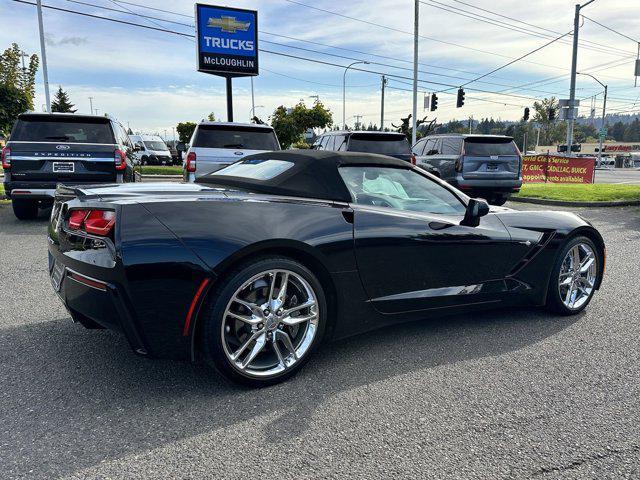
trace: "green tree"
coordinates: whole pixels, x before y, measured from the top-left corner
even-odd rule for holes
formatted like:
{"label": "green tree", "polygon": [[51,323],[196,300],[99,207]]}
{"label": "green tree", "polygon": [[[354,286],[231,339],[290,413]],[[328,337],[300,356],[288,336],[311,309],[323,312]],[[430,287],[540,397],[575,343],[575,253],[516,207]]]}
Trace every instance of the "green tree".
{"label": "green tree", "polygon": [[[540,145],[553,145],[564,141],[566,134],[566,122],[562,122],[556,123],[559,111],[559,107],[558,102],[555,97],[550,97],[534,103],[533,107],[535,111],[532,120],[540,126]],[[554,110],[556,115],[556,119],[552,120],[549,119],[549,114],[550,109]]]}
{"label": "green tree", "polygon": [[438,128],[437,133],[465,133],[469,130],[463,123],[457,120],[452,120],[442,125]]}
{"label": "green tree", "polygon": [[614,123],[613,127],[610,130],[610,135],[617,141],[623,141],[624,136],[625,132],[626,126],[622,121],[617,121],[619,122]]}
{"label": "green tree", "polygon": [[623,141],[628,142],[636,142],[640,141],[640,119],[636,118],[635,117],[634,121],[629,124],[626,128],[624,134]]}
{"label": "green tree", "polygon": [[16,88],[24,93],[28,102],[28,106],[25,110],[33,109],[33,103],[35,92],[35,76],[38,68],[39,60],[37,55],[31,55],[23,68],[22,53],[17,43],[12,43],[0,56],[0,84]]}
{"label": "green tree", "polygon": [[207,120],[211,122],[217,121],[216,120],[214,113],[215,112],[210,112],[207,116]]}
{"label": "green tree", "polygon": [[27,95],[21,90],[13,86],[0,83],[0,132],[7,136],[8,136],[18,115],[29,109],[29,101]]}
{"label": "green tree", "polygon": [[188,143],[196,127],[196,123],[192,122],[181,122],[177,124],[176,129],[179,137],[179,141],[183,143]]}
{"label": "green tree", "polygon": [[293,144],[301,140],[305,131],[311,128],[326,128],[331,126],[333,122],[331,112],[320,101],[315,101],[313,107],[309,108],[302,102],[299,103],[292,108],[287,108],[282,105],[276,108],[271,117],[271,125],[275,131],[281,146],[284,149],[288,148]]}
{"label": "green tree", "polygon": [[67,113],[74,113],[78,110],[73,108],[75,105],[71,103],[67,93],[60,86],[56,93],[53,101],[51,104],[51,108],[52,112]]}

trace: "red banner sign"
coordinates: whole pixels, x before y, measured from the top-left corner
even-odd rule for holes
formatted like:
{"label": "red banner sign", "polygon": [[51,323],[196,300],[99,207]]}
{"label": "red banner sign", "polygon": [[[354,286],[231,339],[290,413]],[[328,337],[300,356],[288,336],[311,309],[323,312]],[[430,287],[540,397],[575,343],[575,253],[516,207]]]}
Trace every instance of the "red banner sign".
{"label": "red banner sign", "polygon": [[573,157],[548,155],[531,155],[523,156],[523,164],[522,173],[523,183],[538,183],[542,182],[557,183],[593,183],[595,168],[595,158],[587,157]]}

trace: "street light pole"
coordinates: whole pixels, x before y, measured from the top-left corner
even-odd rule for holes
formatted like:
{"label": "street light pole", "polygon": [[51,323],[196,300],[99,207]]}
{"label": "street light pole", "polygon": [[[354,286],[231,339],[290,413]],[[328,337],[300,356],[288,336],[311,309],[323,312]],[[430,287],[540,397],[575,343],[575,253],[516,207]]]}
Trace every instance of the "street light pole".
{"label": "street light pole", "polygon": [[571,150],[573,138],[574,120],[575,114],[577,111],[575,105],[575,92],[576,84],[577,66],[578,44],[580,17],[580,10],[594,1],[595,0],[590,0],[583,5],[577,4],[575,6],[575,10],[573,34],[572,66],[571,69],[570,94],[568,111],[569,115],[567,126],[567,135],[566,139],[567,147],[567,155],[571,155]]}
{"label": "street light pole", "polygon": [[369,61],[357,61],[352,63],[346,67],[343,76],[343,98],[342,119],[343,129],[346,129],[346,74],[349,68],[357,64],[369,64]]}
{"label": "street light pole", "polygon": [[45,43],[43,25],[42,7],[41,0],[37,0],[37,11],[39,27],[39,31],[41,51],[43,71],[43,76],[45,91],[45,95],[47,111],[49,113],[51,113],[51,107],[49,87],[48,74],[46,55]]}
{"label": "street light pole", "polygon": [[[603,106],[601,127],[603,131],[605,127],[606,106],[608,90],[608,86],[604,84],[600,81],[594,76],[588,73],[578,72],[576,73],[580,75],[585,75],[590,77],[598,83],[604,88],[604,93]],[[602,153],[603,141],[603,136],[599,134],[599,145],[597,161],[597,167],[601,166]]]}
{"label": "street light pole", "polygon": [[412,141],[411,145],[415,145],[417,138],[417,99],[418,53],[419,18],[419,0],[415,0],[414,11],[414,42],[413,75],[413,98],[412,121]]}

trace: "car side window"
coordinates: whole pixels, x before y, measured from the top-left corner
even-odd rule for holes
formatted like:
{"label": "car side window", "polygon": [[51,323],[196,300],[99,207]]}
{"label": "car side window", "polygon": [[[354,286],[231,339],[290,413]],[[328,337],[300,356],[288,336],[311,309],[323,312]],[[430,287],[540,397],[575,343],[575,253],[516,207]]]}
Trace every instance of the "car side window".
{"label": "car side window", "polygon": [[329,135],[328,138],[328,140],[326,144],[324,149],[329,151],[333,151],[334,149],[335,137],[337,136],[333,135]]}
{"label": "car side window", "polygon": [[374,166],[345,166],[339,168],[339,172],[352,197],[355,204],[392,208],[399,210],[448,215],[465,215],[466,205],[451,191],[439,183],[434,181],[412,169]]}
{"label": "car side window", "polygon": [[335,139],[334,150],[339,151],[346,151],[347,141],[347,136],[345,135],[336,135]]}
{"label": "car side window", "polygon": [[422,139],[412,147],[412,153],[419,156],[423,154],[427,140],[428,139]]}
{"label": "car side window", "polygon": [[444,155],[458,155],[461,153],[462,141],[460,138],[448,137],[442,139],[442,144],[441,153]]}
{"label": "car side window", "polygon": [[436,143],[437,139],[433,138],[427,140],[423,151],[423,155],[433,155],[434,153]]}

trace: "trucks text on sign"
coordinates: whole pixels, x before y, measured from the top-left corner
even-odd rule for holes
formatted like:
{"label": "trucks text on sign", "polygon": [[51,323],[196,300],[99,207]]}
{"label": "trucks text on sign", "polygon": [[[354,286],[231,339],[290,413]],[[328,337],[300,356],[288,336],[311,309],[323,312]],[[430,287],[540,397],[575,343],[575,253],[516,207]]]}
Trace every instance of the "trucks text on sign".
{"label": "trucks text on sign", "polygon": [[198,71],[224,76],[239,76],[258,75],[258,62],[257,11],[197,4],[196,5],[197,52]]}

